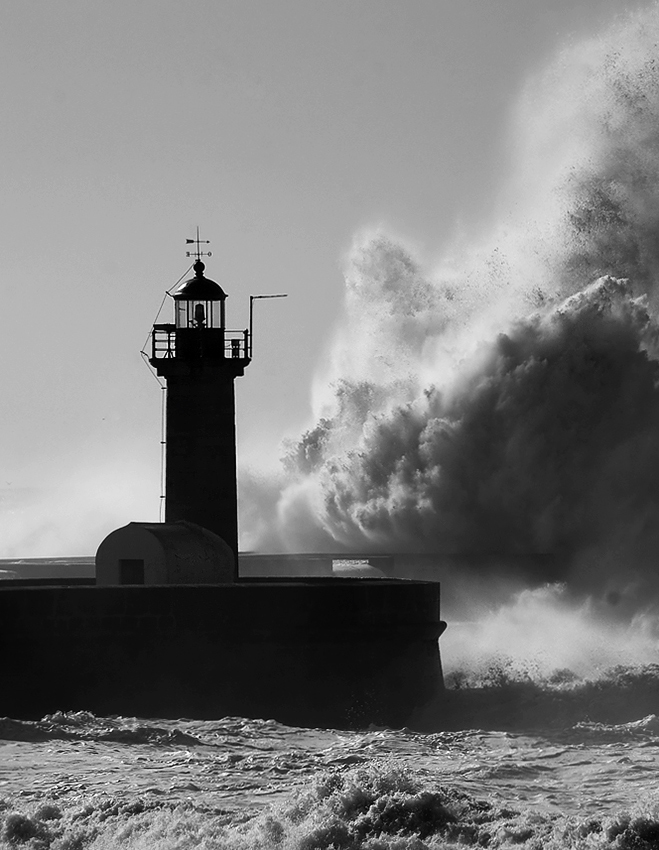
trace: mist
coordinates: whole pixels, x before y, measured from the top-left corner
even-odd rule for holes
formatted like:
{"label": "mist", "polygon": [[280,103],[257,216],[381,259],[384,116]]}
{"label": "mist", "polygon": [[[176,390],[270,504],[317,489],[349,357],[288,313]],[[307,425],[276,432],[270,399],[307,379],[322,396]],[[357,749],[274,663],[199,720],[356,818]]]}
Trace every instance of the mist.
{"label": "mist", "polygon": [[[104,462],[87,456],[85,463],[60,471],[55,467],[43,472],[38,486],[18,488],[7,486],[0,490],[0,514],[2,521],[0,532],[0,558],[13,559],[60,556],[69,557],[93,555],[98,545],[109,533],[132,519],[158,521],[158,482],[151,479],[149,463],[137,453],[124,449],[119,458],[110,457]],[[151,516],[144,517],[143,507],[146,503],[153,505]]]}

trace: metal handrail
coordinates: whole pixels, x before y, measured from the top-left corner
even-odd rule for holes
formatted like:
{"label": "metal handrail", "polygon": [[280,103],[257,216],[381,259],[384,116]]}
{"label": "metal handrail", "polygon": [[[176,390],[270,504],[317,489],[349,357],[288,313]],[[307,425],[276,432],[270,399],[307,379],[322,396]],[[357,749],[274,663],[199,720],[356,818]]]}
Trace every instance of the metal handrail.
{"label": "metal handrail", "polygon": [[[152,338],[152,360],[176,357],[176,326],[172,324],[153,325]],[[223,349],[225,358],[232,359],[250,359],[249,330],[230,330],[224,329]]]}
{"label": "metal handrail", "polygon": [[[175,357],[175,326],[170,324],[165,324],[161,325],[154,325],[152,333],[152,359],[163,359]],[[160,352],[161,357],[157,357]]]}

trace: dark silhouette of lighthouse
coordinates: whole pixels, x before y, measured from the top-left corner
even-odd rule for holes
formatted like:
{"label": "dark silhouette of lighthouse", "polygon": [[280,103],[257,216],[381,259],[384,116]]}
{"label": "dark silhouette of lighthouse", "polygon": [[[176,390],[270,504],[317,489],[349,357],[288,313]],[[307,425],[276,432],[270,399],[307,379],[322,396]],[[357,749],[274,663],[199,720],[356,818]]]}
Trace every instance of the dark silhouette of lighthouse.
{"label": "dark silhouette of lighthouse", "polygon": [[197,524],[219,535],[233,550],[237,564],[238,545],[235,404],[234,379],[243,375],[251,360],[249,331],[230,331],[226,329],[225,312],[226,294],[220,285],[206,277],[198,232],[196,246],[193,277],[183,283],[174,293],[174,324],[153,324],[151,362],[158,375],[167,381],[166,433],[165,523],[183,520]]}

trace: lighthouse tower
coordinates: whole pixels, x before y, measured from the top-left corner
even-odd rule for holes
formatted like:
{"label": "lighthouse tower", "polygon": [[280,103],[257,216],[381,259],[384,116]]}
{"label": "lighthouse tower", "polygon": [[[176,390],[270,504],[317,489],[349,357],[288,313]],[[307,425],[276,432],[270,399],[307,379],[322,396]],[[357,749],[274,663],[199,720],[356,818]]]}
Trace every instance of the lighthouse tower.
{"label": "lighthouse tower", "polygon": [[165,522],[188,521],[207,529],[221,537],[233,551],[237,562],[238,549],[235,405],[234,380],[243,374],[251,359],[249,331],[231,331],[226,329],[225,310],[226,294],[220,285],[205,276],[205,267],[197,238],[193,277],[185,281],[174,293],[174,323],[153,325],[150,363],[167,384],[166,433]]}

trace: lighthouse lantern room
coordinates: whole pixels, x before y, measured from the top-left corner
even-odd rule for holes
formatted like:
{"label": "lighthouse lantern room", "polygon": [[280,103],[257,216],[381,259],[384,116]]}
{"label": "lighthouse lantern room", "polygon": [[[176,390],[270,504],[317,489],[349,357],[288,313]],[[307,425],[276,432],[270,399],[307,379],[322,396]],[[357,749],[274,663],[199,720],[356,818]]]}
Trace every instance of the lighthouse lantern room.
{"label": "lighthouse lantern room", "polygon": [[177,329],[205,328],[218,329],[225,329],[225,306],[226,294],[218,284],[205,278],[203,274],[205,266],[199,259],[194,265],[195,277],[184,283],[174,296],[175,306],[175,324]]}

